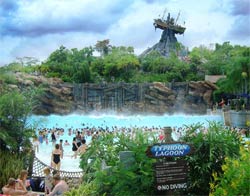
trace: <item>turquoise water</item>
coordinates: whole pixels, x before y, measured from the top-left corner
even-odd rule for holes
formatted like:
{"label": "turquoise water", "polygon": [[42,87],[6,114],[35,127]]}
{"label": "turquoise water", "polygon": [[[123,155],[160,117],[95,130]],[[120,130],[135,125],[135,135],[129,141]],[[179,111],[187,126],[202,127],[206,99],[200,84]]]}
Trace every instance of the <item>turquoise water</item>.
{"label": "turquoise water", "polygon": [[213,121],[219,122],[223,122],[222,116],[218,115],[181,115],[183,114],[175,115],[161,115],[163,116],[149,115],[144,116],[138,115],[134,116],[118,115],[85,115],[72,114],[63,116],[59,115],[41,116],[34,115],[29,118],[28,122],[28,126],[31,126],[35,128],[45,128],[43,127],[50,128],[56,127],[65,128],[80,128],[88,126],[89,127],[107,127],[111,128],[112,126],[123,127],[140,127],[144,126],[151,127],[163,127],[167,126],[176,127],[180,127],[185,125],[189,125],[197,123],[202,123],[206,126],[208,126],[208,122]]}
{"label": "turquoise water", "polygon": [[[70,171],[81,171],[81,168],[79,166],[80,160],[79,155],[76,159],[72,158],[73,153],[72,150],[72,140],[75,135],[68,136],[67,129],[70,128],[77,129],[75,128],[94,127],[101,127],[105,128],[107,127],[111,128],[112,126],[121,127],[140,127],[145,126],[150,127],[166,127],[164,126],[178,127],[199,123],[203,123],[204,126],[207,126],[209,121],[223,122],[222,116],[218,115],[204,115],[200,116],[182,115],[166,115],[158,116],[152,115],[142,116],[138,115],[134,116],[118,115],[82,115],[72,114],[63,116],[59,115],[41,116],[34,115],[29,118],[27,126],[31,126],[37,130],[40,128],[51,128],[55,127],[59,128],[63,128],[67,131],[63,135],[57,136],[57,144],[61,138],[63,141],[68,140],[70,144],[69,146],[64,146],[64,156],[61,162],[61,170]],[[50,165],[51,155],[52,151],[54,148],[54,143],[53,145],[50,139],[48,143],[42,142],[44,143],[39,144],[39,152],[36,152],[36,156],[43,162],[48,165]],[[92,139],[86,136],[87,143],[88,145],[91,140]]]}

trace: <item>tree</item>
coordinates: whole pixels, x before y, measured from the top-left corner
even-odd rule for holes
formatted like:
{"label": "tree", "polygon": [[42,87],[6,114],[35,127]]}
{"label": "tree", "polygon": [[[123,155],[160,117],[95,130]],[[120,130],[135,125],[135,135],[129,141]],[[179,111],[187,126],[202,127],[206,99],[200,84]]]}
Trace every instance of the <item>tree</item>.
{"label": "tree", "polygon": [[219,90],[220,92],[229,93],[237,95],[239,95],[245,92],[246,94],[250,92],[249,86],[246,84],[250,84],[250,63],[249,59],[250,55],[250,48],[248,47],[239,47],[237,46],[232,49],[231,53],[230,62],[227,66],[225,70],[227,78],[219,80],[218,82]]}
{"label": "tree", "polygon": [[91,79],[91,75],[90,68],[94,58],[93,57],[93,51],[92,47],[87,47],[78,51],[77,49],[72,49],[72,53],[69,56],[70,61],[66,64],[72,69],[70,70],[72,77],[72,81],[79,83],[89,82],[93,79]]}
{"label": "tree", "polygon": [[22,149],[27,147],[30,143],[29,139],[34,131],[26,127],[27,123],[27,118],[35,106],[36,102],[33,101],[37,95],[37,91],[33,90],[29,90],[21,93],[17,91],[13,91],[3,94],[0,98],[0,141],[1,147],[0,145],[1,150],[6,150],[13,151],[17,153],[21,152]]}
{"label": "tree", "polygon": [[139,61],[137,57],[133,54],[131,54],[131,48],[121,47],[113,47],[112,52],[104,58],[104,68],[103,75],[106,77],[107,81],[111,81],[112,76],[113,77],[117,79],[120,79],[126,82],[129,82],[130,78],[132,77],[133,73],[139,66]]}
{"label": "tree", "polygon": [[95,58],[92,63],[90,68],[93,73],[95,73],[101,77],[104,77],[104,59],[102,58]]}
{"label": "tree", "polygon": [[210,70],[212,70],[214,69],[210,67],[211,65],[217,67],[217,64],[210,63],[207,67],[206,65],[207,63],[211,58],[211,54],[212,56],[213,51],[206,47],[202,45],[198,47],[194,47],[190,53],[189,52],[190,63],[194,68],[195,66],[198,73],[203,73],[203,78],[205,73],[208,74],[209,74]]}
{"label": "tree", "polygon": [[16,58],[18,62],[19,63],[23,66],[21,67],[28,66],[34,66],[38,64],[39,62],[40,61],[36,58],[34,57],[30,57],[26,56],[24,57],[18,57]]}
{"label": "tree", "polygon": [[110,40],[108,39],[104,39],[106,40],[98,41],[97,42],[95,45],[95,49],[99,52],[100,52],[101,56],[105,56],[109,54],[111,47],[111,45],[109,45]]}
{"label": "tree", "polygon": [[60,48],[51,54],[45,63],[43,63],[39,69],[40,70],[45,73],[49,77],[57,77],[62,78],[63,81],[68,82],[74,82],[79,83],[90,82],[92,81],[91,76],[90,68],[91,64],[94,59],[93,55],[93,51],[94,51],[92,47],[86,47],[80,50],[74,48],[70,50],[66,49],[63,45]]}

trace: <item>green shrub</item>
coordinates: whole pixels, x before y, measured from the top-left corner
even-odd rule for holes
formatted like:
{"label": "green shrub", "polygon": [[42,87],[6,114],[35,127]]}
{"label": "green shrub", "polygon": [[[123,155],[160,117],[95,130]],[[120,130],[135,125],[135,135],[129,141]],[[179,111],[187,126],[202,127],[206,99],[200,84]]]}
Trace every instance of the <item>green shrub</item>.
{"label": "green shrub", "polygon": [[[132,138],[124,133],[120,133],[115,136],[112,134],[103,134],[93,141],[90,147],[82,157],[81,166],[85,172],[84,179],[84,183],[77,189],[71,191],[67,195],[101,195],[116,196],[151,195],[155,195],[153,164],[156,160],[147,157],[145,152],[148,146],[157,143],[156,138],[147,133],[141,131],[137,131]],[[187,161],[190,168],[188,182],[189,185],[187,190],[181,190],[176,194],[187,195],[209,195],[210,190],[209,185],[213,177],[213,173],[221,174],[223,165],[226,157],[239,157],[240,139],[238,133],[224,128],[222,125],[211,122],[206,130],[199,124],[186,127],[187,131],[185,136],[180,140],[194,146],[194,153],[184,157]],[[134,162],[130,168],[120,163],[118,155],[120,151],[132,151],[134,155]],[[108,169],[102,169],[103,159],[109,167]],[[91,163],[87,162],[91,159]]]}
{"label": "green shrub", "polygon": [[1,169],[0,182],[0,187],[3,187],[8,181],[8,180],[10,177],[17,178],[21,170],[24,169],[24,161],[25,159],[23,154],[16,154],[9,152],[0,150],[0,165]]}
{"label": "green shrub", "polygon": [[194,195],[208,195],[210,190],[209,188],[209,184],[212,178],[212,173],[217,172],[219,175],[222,171],[221,167],[224,163],[224,159],[226,156],[231,157],[239,157],[240,142],[240,138],[237,132],[224,128],[222,125],[211,122],[208,128],[206,131],[198,131],[203,129],[201,125],[198,124],[187,128],[188,130],[186,135],[182,139],[186,142],[191,143],[195,149],[193,154],[185,157],[190,167],[189,177],[190,181],[190,185],[187,191],[187,193]]}
{"label": "green shrub", "polygon": [[[66,196],[98,196],[96,195],[101,196],[98,192],[98,187],[97,189],[95,181],[90,181],[92,182],[82,184],[79,188],[75,189],[71,189],[71,190],[63,194]],[[102,195],[105,196],[105,194]]]}
{"label": "green shrub", "polygon": [[223,174],[218,176],[217,172],[213,173],[214,181],[210,183],[210,187],[211,191],[210,196],[225,196],[246,195],[250,195],[250,184],[249,186],[250,178],[250,156],[249,149],[247,150],[242,147],[240,151],[240,158],[238,159],[227,157],[225,159],[225,164],[222,165]]}
{"label": "green shrub", "polygon": [[141,83],[146,82],[166,82],[168,81],[166,75],[167,74],[159,74],[149,73],[151,74],[147,73],[138,73],[136,74],[132,77],[131,77],[129,82],[137,82]]}
{"label": "green shrub", "polygon": [[13,74],[14,73],[7,72],[3,73],[5,72],[1,72],[0,75],[1,80],[5,82],[7,84],[17,84],[17,81]]}
{"label": "green shrub", "polygon": [[[101,135],[93,141],[87,151],[82,157],[81,166],[85,172],[84,180],[85,182],[80,186],[79,190],[73,190],[66,195],[114,195],[118,196],[131,195],[152,195],[154,190],[153,183],[154,178],[153,175],[153,164],[156,160],[148,158],[145,152],[148,146],[156,142],[156,138],[152,134],[143,132],[138,130],[134,134],[132,139],[128,134],[120,133],[116,135],[107,133]],[[119,157],[118,155],[120,151],[132,151],[134,156],[130,167],[127,165],[119,161]],[[102,168],[104,160],[108,166],[107,170]],[[88,161],[89,159],[93,160],[89,165]]]}

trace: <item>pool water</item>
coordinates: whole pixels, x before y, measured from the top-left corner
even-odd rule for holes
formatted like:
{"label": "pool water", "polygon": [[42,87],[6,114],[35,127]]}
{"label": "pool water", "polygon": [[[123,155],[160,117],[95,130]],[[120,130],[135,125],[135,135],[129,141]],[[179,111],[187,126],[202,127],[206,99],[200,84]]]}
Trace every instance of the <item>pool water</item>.
{"label": "pool water", "polygon": [[222,122],[223,120],[221,115],[161,115],[163,116],[149,115],[144,116],[138,115],[134,116],[118,115],[82,115],[72,114],[63,116],[59,115],[41,116],[34,115],[29,118],[28,123],[30,125],[36,126],[40,128],[45,128],[43,127],[50,128],[56,127],[67,128],[80,128],[84,126],[94,127],[110,127],[114,126],[121,127],[140,127],[144,126],[153,127],[151,126],[158,127],[162,127],[169,126],[174,127],[174,126],[178,127],[182,127],[184,125],[189,125],[200,122],[207,126],[209,121],[213,121]]}
{"label": "pool water", "polygon": [[[64,116],[60,115],[54,115],[44,116],[32,115],[28,120],[27,126],[31,126],[37,130],[44,128],[61,128],[65,129],[65,133],[63,135],[57,136],[57,142],[58,144],[60,139],[67,140],[71,144],[68,146],[64,146],[64,156],[61,162],[61,170],[70,171],[82,171],[79,167],[80,159],[79,157],[75,158],[72,158],[73,153],[72,150],[72,140],[75,135],[68,135],[68,128],[79,129],[89,127],[100,127],[104,128],[108,127],[110,130],[115,126],[119,128],[124,127],[128,128],[135,127],[148,127],[150,128],[155,127],[160,128],[168,126],[175,127],[181,127],[186,125],[190,125],[198,123],[202,123],[204,126],[208,126],[210,121],[223,122],[222,116],[218,115],[181,115],[183,114],[175,115],[164,115],[160,116],[152,115],[147,115],[143,116],[139,115],[134,116],[118,115],[109,115],[105,114],[101,115],[84,115],[73,114]],[[39,152],[36,152],[36,156],[43,162],[49,166],[51,162],[51,156],[54,146],[50,140],[50,134],[48,143],[44,142],[39,145]],[[86,137],[87,144],[91,141],[91,137]]]}

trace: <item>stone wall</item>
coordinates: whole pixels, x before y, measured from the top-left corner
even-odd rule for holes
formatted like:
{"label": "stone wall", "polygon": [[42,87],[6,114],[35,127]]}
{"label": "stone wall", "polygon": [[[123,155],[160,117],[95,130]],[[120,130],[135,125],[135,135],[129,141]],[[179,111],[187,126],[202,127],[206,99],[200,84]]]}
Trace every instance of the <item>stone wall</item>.
{"label": "stone wall", "polygon": [[[181,113],[191,113],[202,114],[206,113],[207,108],[211,108],[212,104],[212,93],[217,87],[213,84],[207,81],[203,81],[183,83],[171,83],[167,84],[158,82],[141,84],[97,84],[78,84],[78,89],[83,89],[79,91],[75,87],[76,85],[65,83],[61,80],[57,78],[46,78],[42,76],[37,76],[20,73],[14,73],[18,84],[9,84],[7,89],[11,90],[15,89],[20,91],[25,88],[29,88],[35,86],[42,86],[44,93],[40,98],[40,105],[36,107],[34,113],[46,115],[51,114],[68,114],[72,112],[79,112],[83,113],[90,112],[104,112],[108,111],[125,112],[134,114],[137,113],[141,114],[148,113],[155,113],[157,114],[183,112]],[[0,83],[0,86],[5,84]]]}

